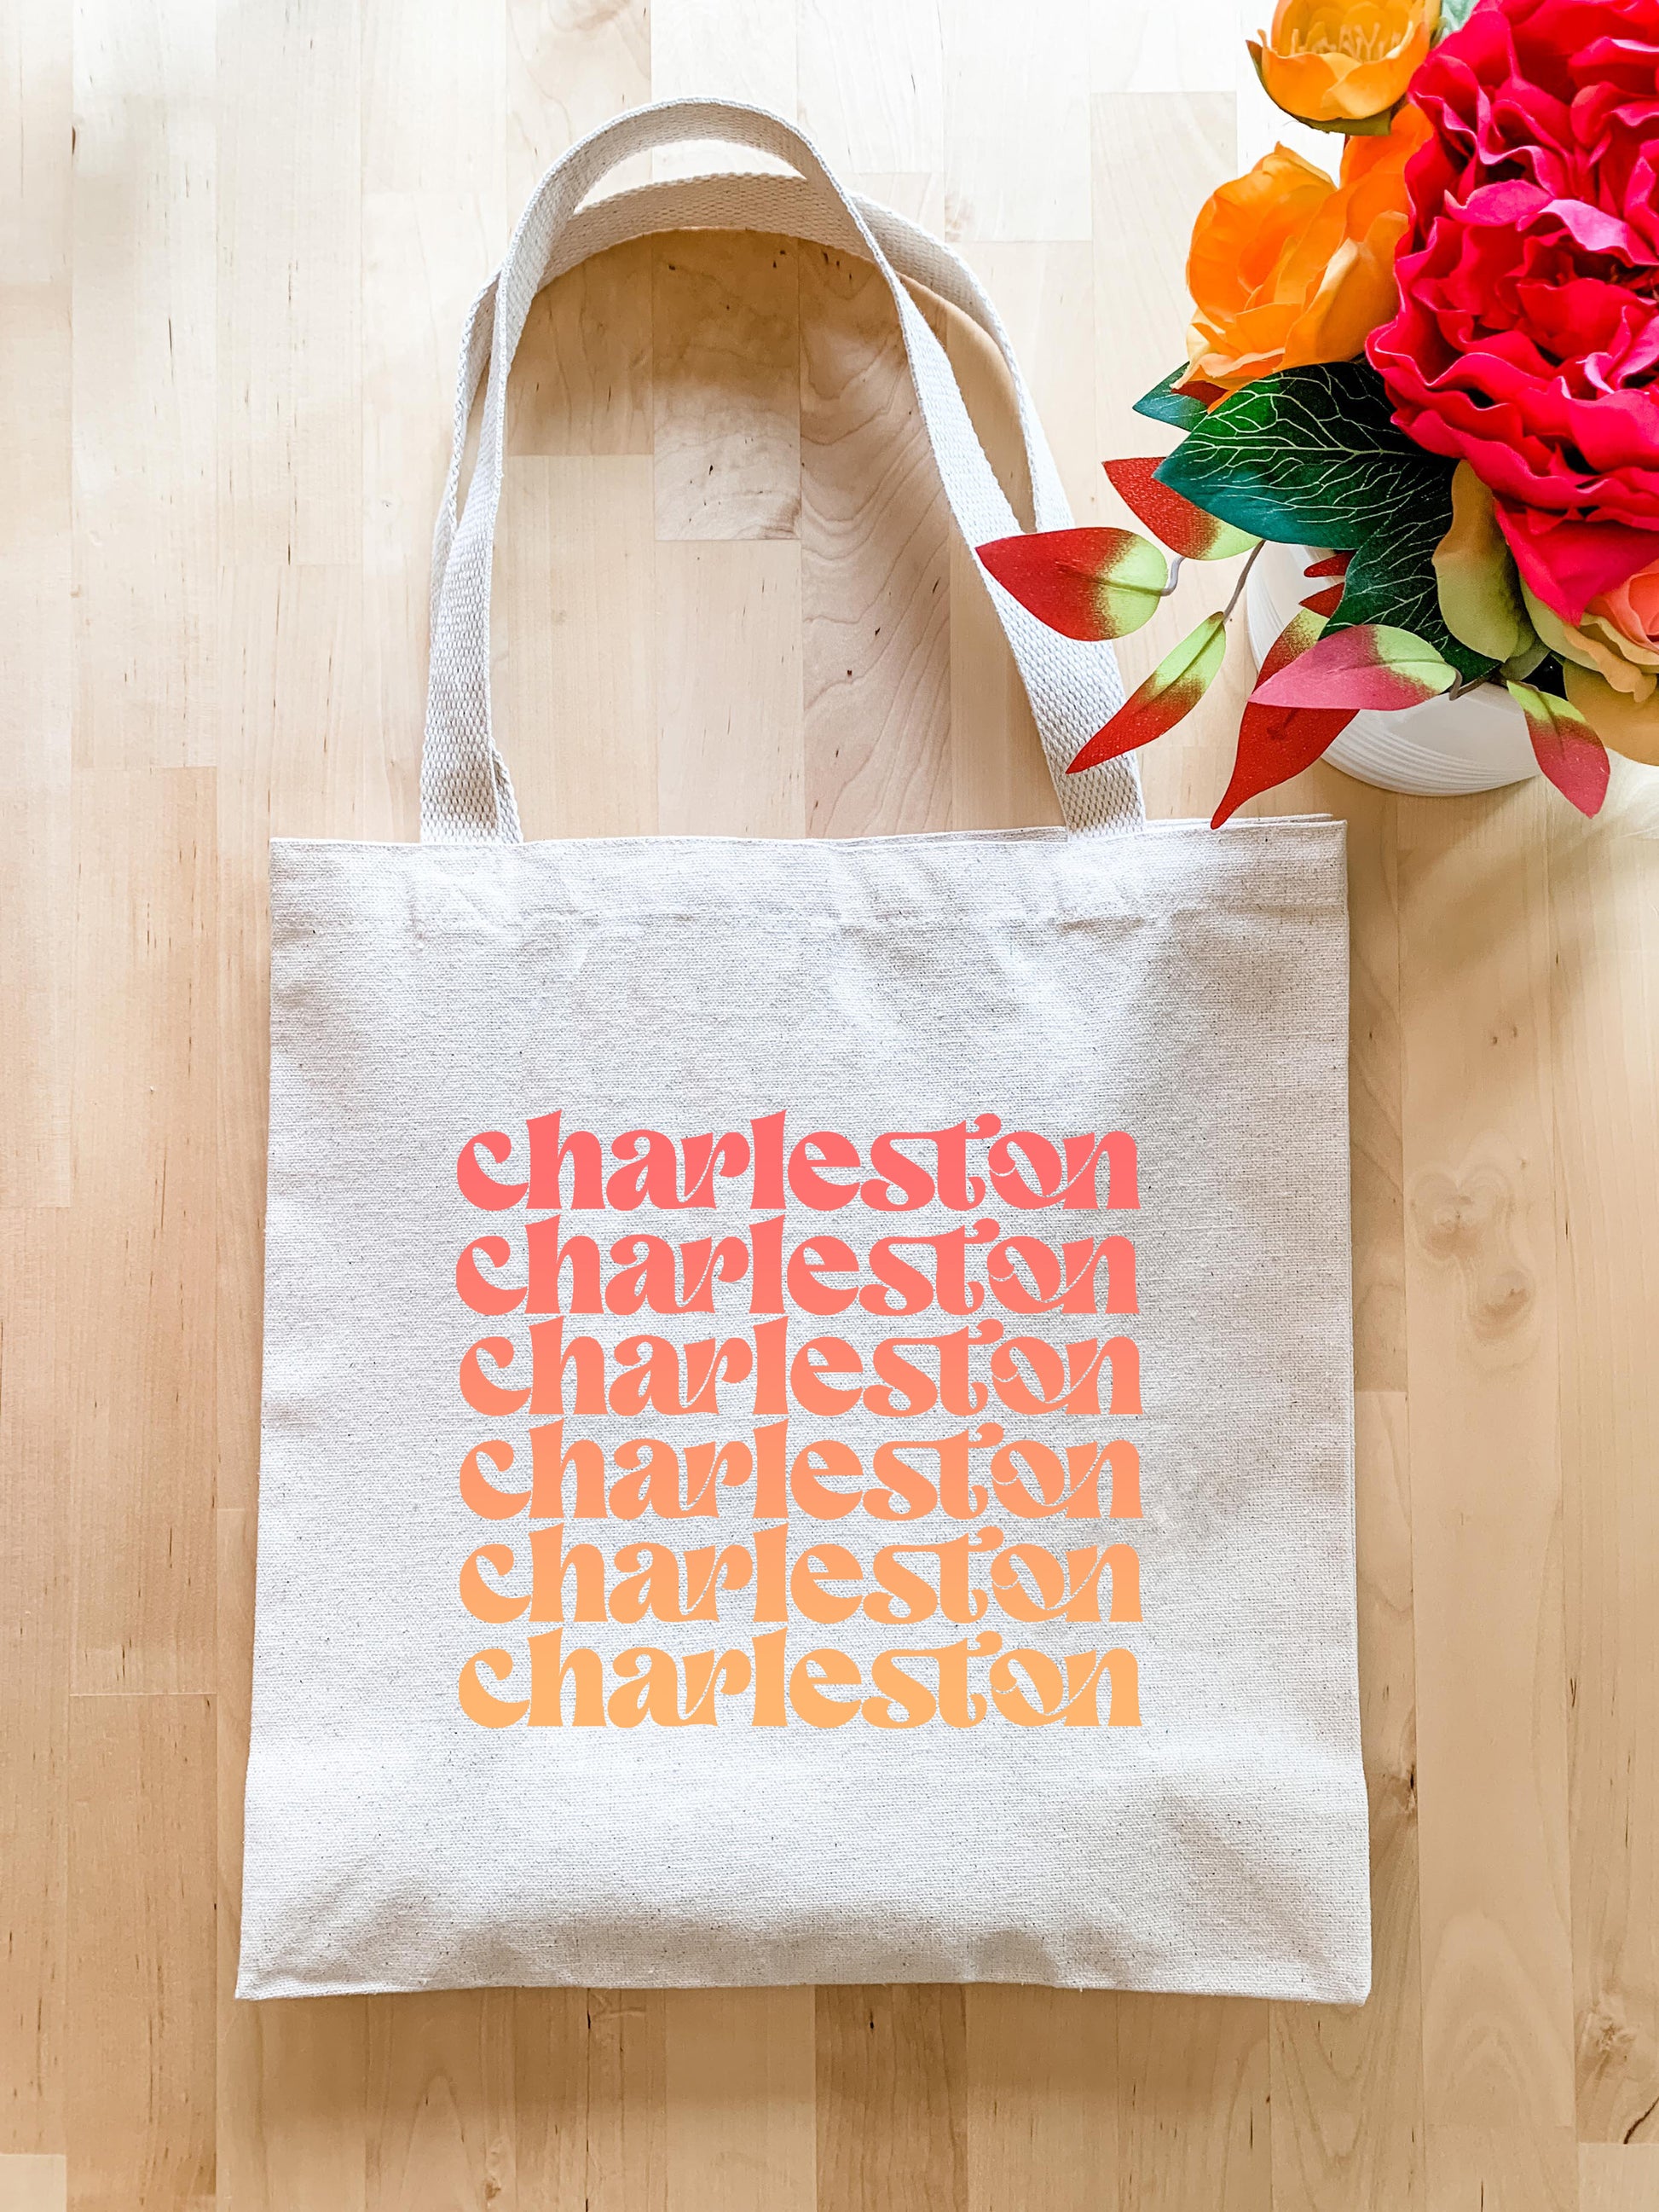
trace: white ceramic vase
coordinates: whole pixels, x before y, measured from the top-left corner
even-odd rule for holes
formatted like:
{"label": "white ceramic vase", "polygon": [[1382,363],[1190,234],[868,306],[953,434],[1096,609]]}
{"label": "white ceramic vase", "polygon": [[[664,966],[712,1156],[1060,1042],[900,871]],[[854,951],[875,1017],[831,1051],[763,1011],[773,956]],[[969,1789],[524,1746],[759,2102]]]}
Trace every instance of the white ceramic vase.
{"label": "white ceramic vase", "polygon": [[[1538,773],[1522,712],[1503,690],[1485,684],[1454,699],[1437,698],[1397,714],[1361,711],[1347,726],[1323,756],[1331,764],[1363,781],[1395,792],[1433,795],[1474,793],[1510,784]],[[1247,587],[1246,604],[1250,640],[1258,665],[1304,599],[1324,586],[1324,580],[1304,580],[1306,568],[1322,556],[1312,549],[1267,543],[1255,562]]]}

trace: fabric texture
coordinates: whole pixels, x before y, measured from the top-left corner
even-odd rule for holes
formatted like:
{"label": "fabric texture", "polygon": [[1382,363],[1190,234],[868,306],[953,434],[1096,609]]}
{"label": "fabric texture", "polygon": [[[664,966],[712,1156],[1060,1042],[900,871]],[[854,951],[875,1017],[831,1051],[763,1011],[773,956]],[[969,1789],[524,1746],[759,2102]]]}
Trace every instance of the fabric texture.
{"label": "fabric texture", "polygon": [[[536,285],[616,236],[713,216],[823,236],[949,296],[1006,344],[961,264],[905,225],[839,194],[797,133],[775,118],[688,102],[609,125],[550,173],[468,327],[457,428],[489,371],[479,464],[458,521],[459,460],[440,521],[422,843],[284,841],[272,846],[271,1092],[258,1583],[239,1994],[248,1997],[546,1982],[627,1986],[980,1978],[1358,2002],[1370,1983],[1367,1831],[1356,1679],[1343,830],[1324,819],[1146,825],[1132,770],[1103,775],[1065,830],[836,841],[649,838],[525,843],[488,725],[487,590],[506,370]],[[1121,694],[1108,653],[1037,635],[1000,605],[1057,772]],[[644,144],[714,134],[784,153],[801,179],[696,179],[579,209],[602,167]],[[905,336],[953,508],[981,537],[994,485],[933,337]],[[1065,502],[1026,403],[1036,513],[1057,527]]]}

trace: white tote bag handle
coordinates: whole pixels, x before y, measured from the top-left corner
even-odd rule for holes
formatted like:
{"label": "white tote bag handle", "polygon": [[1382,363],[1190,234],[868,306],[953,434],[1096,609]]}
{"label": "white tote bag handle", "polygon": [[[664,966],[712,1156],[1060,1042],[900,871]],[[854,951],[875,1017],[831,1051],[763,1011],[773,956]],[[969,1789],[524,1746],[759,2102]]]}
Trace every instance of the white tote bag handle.
{"label": "white tote bag handle", "polygon": [[[434,539],[430,678],[422,776],[422,837],[428,842],[520,842],[521,836],[510,780],[492,738],[489,687],[489,607],[494,532],[502,481],[507,375],[532,301],[542,287],[588,256],[633,238],[672,228],[744,228],[797,235],[870,260],[884,277],[896,305],[921,412],[954,517],[969,546],[1015,533],[1021,528],[981,447],[945,353],[900,279],[920,283],[968,314],[995,342],[1013,380],[1038,529],[1064,528],[1073,520],[1059,477],[1003,327],[971,270],[943,245],[895,214],[843,191],[804,135],[778,117],[752,107],[688,99],[626,113],[580,141],[547,172],[520,219],[501,268],[476,299],[462,346],[452,459]],[[1137,772],[1129,757],[1073,778],[1066,765],[1124,697],[1111,647],[1074,642],[1048,630],[987,576],[985,580],[1020,671],[1068,828],[1074,831],[1138,830],[1145,820]],[[610,168],[648,149],[700,139],[740,144],[791,163],[799,175],[714,175],[648,186],[583,208],[581,203]],[[468,419],[487,366],[488,382],[476,461],[464,511],[456,514]]]}

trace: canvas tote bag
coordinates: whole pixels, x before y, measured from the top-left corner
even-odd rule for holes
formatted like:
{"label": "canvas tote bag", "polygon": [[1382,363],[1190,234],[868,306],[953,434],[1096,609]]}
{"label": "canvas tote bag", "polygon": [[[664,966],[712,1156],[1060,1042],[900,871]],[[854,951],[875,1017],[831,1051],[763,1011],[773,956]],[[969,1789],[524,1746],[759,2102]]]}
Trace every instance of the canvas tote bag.
{"label": "canvas tote bag", "polygon": [[[1038,527],[1070,517],[998,319],[965,266],[909,223],[842,191],[793,127],[752,109],[672,102],[600,129],[548,173],[466,334],[437,557],[419,845],[283,840],[272,846],[271,1087],[258,1577],[240,1992],[252,1996],[544,1982],[629,1985],[972,1978],[1358,2001],[1369,1985],[1366,1803],[1358,1750],[1352,1504],[1343,830],[1326,819],[1148,825],[1130,763],[1068,779],[1065,766],[1122,696],[1109,648],[1068,645],[991,587],[1061,793],[1065,830],[794,842],[688,836],[524,842],[489,720],[489,598],[508,368],[534,293],[590,252],[676,226],[780,229],[867,258],[889,284],[945,491],[970,544],[1017,529],[908,279],[955,303],[998,344],[1015,379]],[[582,204],[613,163],[672,140],[718,138],[781,156],[797,174],[677,181]],[[488,369],[477,463],[457,515],[468,413]]]}

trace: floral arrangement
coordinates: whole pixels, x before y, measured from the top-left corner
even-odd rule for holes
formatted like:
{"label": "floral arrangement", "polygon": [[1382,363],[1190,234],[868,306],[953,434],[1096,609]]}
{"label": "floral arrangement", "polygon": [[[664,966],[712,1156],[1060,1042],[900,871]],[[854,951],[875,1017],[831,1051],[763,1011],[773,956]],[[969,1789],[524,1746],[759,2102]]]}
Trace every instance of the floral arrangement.
{"label": "floral arrangement", "polygon": [[[1395,711],[1480,684],[1504,684],[1524,714],[1540,769],[1585,814],[1598,811],[1609,781],[1607,749],[1659,763],[1659,0],[1279,0],[1270,32],[1249,46],[1263,87],[1279,108],[1342,141],[1337,179],[1281,145],[1212,197],[1197,218],[1186,273],[1195,305],[1183,362],[1136,404],[1185,434],[1167,458],[1107,462],[1115,489],[1160,544],[1132,531],[1099,526],[1015,537],[979,548],[989,574],[1048,625],[1076,639],[1120,639],[1150,618],[1182,562],[1258,553],[1263,539],[1328,550],[1304,571],[1313,590],[1266,656],[1241,723],[1235,771],[1214,820],[1311,764],[1359,710]],[[1191,710],[1221,667],[1237,592],[1178,645],[1070,764],[1078,773],[1154,739]]]}

